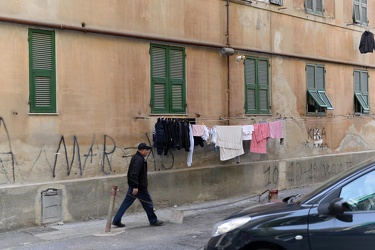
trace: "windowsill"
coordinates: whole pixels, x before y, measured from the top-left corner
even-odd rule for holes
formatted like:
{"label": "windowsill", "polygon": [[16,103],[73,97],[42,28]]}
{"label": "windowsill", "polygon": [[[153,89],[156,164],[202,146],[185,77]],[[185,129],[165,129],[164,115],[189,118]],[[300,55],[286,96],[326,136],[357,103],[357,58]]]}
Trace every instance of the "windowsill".
{"label": "windowsill", "polygon": [[148,115],[153,116],[188,116],[188,114],[184,113],[185,114],[177,113],[169,113],[165,114],[161,113],[160,114],[156,113],[151,113]]}
{"label": "windowsill", "polygon": [[314,12],[310,11],[305,11],[306,14],[310,15],[314,15],[315,16],[324,18],[324,14]]}
{"label": "windowsill", "polygon": [[315,113],[312,112],[310,112],[305,115],[307,116],[312,116],[310,117],[314,116],[318,116],[322,117],[323,116],[327,116],[327,114],[322,112],[317,113],[313,112]]}
{"label": "windowsill", "polygon": [[356,112],[355,111],[354,116],[368,116],[371,114],[369,113],[362,113]]}
{"label": "windowsill", "polygon": [[57,116],[60,114],[58,113],[28,113],[28,115],[33,116]]}
{"label": "windowsill", "polygon": [[243,115],[247,117],[256,116],[272,116],[272,114],[252,114],[248,113],[250,114],[245,114]]}

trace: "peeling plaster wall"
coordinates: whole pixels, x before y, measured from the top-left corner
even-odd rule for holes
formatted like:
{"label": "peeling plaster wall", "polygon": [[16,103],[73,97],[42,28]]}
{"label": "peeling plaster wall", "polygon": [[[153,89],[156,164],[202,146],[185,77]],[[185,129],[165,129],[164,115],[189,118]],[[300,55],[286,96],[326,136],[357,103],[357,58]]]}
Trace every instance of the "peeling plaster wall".
{"label": "peeling plaster wall", "polygon": [[[304,11],[304,0],[284,1],[282,8],[263,1],[246,2],[238,0],[229,0],[229,41],[231,46],[236,48],[234,56],[222,56],[217,45],[225,47],[227,42],[226,11],[226,1],[218,0],[151,1],[147,0],[101,1],[94,2],[87,0],[25,0],[0,2],[0,17],[4,17],[103,30],[150,36],[156,39],[141,39],[73,31],[65,29],[55,29],[56,39],[57,97],[58,115],[29,115],[29,73],[28,28],[51,29],[6,22],[0,22],[0,67],[2,95],[0,109],[0,171],[0,185],[12,183],[28,183],[59,180],[67,180],[126,173],[129,158],[124,157],[124,148],[134,147],[141,141],[152,140],[153,127],[159,115],[150,114],[150,43],[158,43],[184,47],[186,51],[186,97],[187,103],[186,114],[178,116],[196,118],[197,124],[214,125],[241,125],[282,119],[284,123],[284,141],[269,139],[266,154],[249,153],[249,142],[244,143],[245,154],[241,158],[241,163],[327,155],[375,149],[374,141],[375,127],[373,116],[375,101],[373,82],[375,59],[372,54],[359,54],[358,47],[361,35],[366,28],[351,24],[351,6],[339,1],[326,1],[324,17],[308,14]],[[267,58],[270,63],[270,95],[271,113],[267,115],[246,115],[244,109],[244,65],[234,60],[239,55]],[[326,91],[335,109],[326,113],[325,117],[306,113],[306,75],[305,68],[307,63],[324,64],[326,68]],[[367,69],[370,76],[369,81],[370,115],[354,115],[353,69]],[[202,147],[195,147],[192,168],[232,165],[236,160],[220,162],[218,152],[211,143]],[[185,150],[174,152],[174,169],[187,169]],[[162,170],[161,156],[156,155],[148,159],[150,172]],[[349,65],[340,61],[372,66],[368,68]],[[368,17],[375,16],[375,8],[368,8]],[[174,42],[159,42],[158,38],[170,39]],[[191,45],[195,42],[202,42],[204,46]],[[375,1],[369,1],[369,6],[375,5]],[[375,22],[370,19],[369,28]]]}

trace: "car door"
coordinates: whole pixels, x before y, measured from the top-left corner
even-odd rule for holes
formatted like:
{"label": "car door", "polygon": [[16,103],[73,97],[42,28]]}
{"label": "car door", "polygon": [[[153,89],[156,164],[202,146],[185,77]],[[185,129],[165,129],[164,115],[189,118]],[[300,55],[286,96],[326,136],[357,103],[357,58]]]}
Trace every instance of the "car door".
{"label": "car door", "polygon": [[323,214],[319,212],[319,206],[315,206],[310,210],[308,230],[311,250],[331,250],[338,249],[342,250],[363,249],[374,249],[375,239],[375,172],[371,171],[337,188],[328,199],[332,200],[338,197],[343,198],[343,201],[350,209],[342,214],[335,215]]}

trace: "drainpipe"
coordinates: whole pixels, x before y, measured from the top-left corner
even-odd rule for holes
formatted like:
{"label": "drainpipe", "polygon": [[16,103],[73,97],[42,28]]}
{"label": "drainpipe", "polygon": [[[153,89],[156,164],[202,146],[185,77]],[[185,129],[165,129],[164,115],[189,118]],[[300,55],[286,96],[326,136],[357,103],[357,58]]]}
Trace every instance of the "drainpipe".
{"label": "drainpipe", "polygon": [[[230,95],[231,97],[230,88],[230,57],[231,56],[227,55],[227,99],[228,97],[227,104],[227,109],[228,125],[230,125],[230,121],[229,118],[231,117],[230,114]],[[229,28],[229,0],[227,0],[226,9],[226,16],[227,14],[226,21],[226,29],[227,44],[226,42],[227,47],[230,47]]]}

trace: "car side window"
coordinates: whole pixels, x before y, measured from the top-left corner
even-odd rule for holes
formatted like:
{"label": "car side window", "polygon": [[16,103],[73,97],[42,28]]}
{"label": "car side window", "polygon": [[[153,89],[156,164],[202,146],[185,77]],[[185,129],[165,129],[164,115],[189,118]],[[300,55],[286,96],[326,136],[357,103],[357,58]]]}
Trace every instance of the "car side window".
{"label": "car side window", "polygon": [[348,184],[342,187],[340,195],[344,202],[347,202],[350,207],[352,211],[364,211],[375,210],[375,171],[366,174],[360,177]]}

